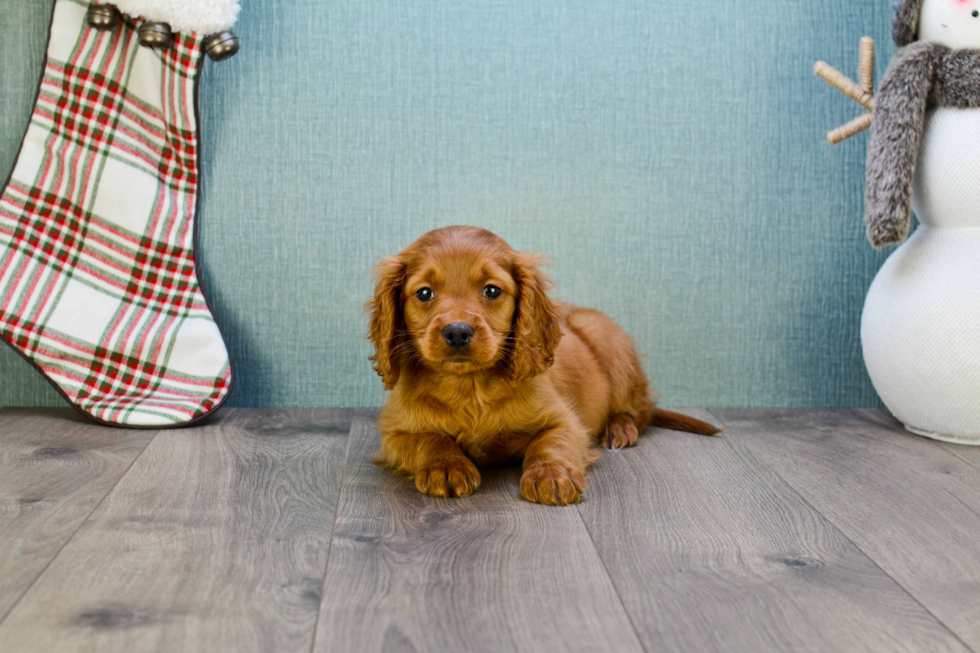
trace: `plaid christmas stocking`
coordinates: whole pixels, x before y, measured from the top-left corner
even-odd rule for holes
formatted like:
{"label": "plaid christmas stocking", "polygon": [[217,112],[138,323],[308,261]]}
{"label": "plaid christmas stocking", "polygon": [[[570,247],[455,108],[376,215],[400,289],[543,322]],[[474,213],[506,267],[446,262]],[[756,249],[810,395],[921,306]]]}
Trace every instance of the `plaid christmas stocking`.
{"label": "plaid christmas stocking", "polygon": [[[140,46],[138,28],[146,21],[126,16],[112,29],[97,30],[86,25],[87,0],[55,0],[45,67],[32,117],[10,180],[0,198],[0,337],[32,363],[77,408],[95,420],[114,425],[165,427],[188,423],[210,414],[226,400],[232,386],[232,371],[226,347],[197,278],[194,250],[198,176],[196,84],[203,59],[204,34],[177,32],[164,50]],[[170,5],[235,5],[235,0],[170,0]],[[176,30],[182,16],[171,18]],[[143,0],[146,5],[168,4]]]}

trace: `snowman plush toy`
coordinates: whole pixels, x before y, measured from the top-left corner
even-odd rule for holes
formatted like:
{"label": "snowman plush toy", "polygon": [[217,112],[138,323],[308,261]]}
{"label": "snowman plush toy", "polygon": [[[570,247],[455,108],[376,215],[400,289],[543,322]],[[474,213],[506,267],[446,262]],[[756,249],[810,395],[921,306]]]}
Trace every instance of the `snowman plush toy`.
{"label": "snowman plush toy", "polygon": [[[866,217],[869,241],[877,248],[904,242],[883,265],[869,291],[862,319],[862,340],[866,365],[877,392],[891,412],[914,433],[939,440],[980,445],[980,0],[902,0],[898,6],[893,35],[899,47],[876,97],[867,158]],[[919,221],[918,229],[908,238],[913,210]]]}

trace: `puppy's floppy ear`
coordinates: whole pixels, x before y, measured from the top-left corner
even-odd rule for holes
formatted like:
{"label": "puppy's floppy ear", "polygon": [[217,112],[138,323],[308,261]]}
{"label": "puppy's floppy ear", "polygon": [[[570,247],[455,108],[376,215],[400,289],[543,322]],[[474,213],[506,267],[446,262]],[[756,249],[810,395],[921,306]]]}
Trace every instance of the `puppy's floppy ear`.
{"label": "puppy's floppy ear", "polygon": [[364,309],[370,313],[369,338],[374,345],[375,354],[369,358],[374,362],[374,370],[382,377],[385,390],[392,390],[400,374],[400,346],[405,330],[401,304],[402,287],[405,281],[406,265],[399,257],[389,257],[375,267],[374,274],[376,281],[375,294],[367,303]]}
{"label": "puppy's floppy ear", "polygon": [[562,336],[560,325],[560,308],[547,296],[552,285],[550,281],[540,270],[544,258],[535,254],[517,254],[513,263],[512,274],[518,286],[518,294],[515,310],[510,357],[508,362],[510,378],[516,383],[544,373],[554,363],[554,352]]}

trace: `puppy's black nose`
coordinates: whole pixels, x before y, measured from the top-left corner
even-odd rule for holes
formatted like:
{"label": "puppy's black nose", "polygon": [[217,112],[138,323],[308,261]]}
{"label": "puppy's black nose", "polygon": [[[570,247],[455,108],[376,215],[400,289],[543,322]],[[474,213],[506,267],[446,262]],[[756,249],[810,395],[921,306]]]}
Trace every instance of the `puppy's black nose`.
{"label": "puppy's black nose", "polygon": [[448,345],[456,350],[461,349],[469,343],[473,336],[474,332],[472,327],[468,324],[461,322],[458,322],[447,325],[443,330],[443,335]]}

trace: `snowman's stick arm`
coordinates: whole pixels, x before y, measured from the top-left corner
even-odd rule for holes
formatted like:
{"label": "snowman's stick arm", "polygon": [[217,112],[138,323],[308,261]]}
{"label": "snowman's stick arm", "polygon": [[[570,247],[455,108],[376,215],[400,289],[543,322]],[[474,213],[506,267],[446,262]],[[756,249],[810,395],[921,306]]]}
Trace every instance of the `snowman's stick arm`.
{"label": "snowman's stick arm", "polygon": [[843,141],[867,130],[870,128],[873,120],[873,114],[867,113],[828,133],[827,138],[828,142],[832,145],[836,145]]}
{"label": "snowman's stick arm", "polygon": [[876,105],[874,94],[874,82],[875,44],[872,38],[866,36],[861,39],[859,53],[859,85],[823,61],[818,61],[814,67],[815,74],[819,77],[870,112],[857,118],[827,134],[827,140],[831,145],[835,145],[857,134],[867,130],[873,122],[872,114]]}
{"label": "snowman's stick arm", "polygon": [[873,38],[865,36],[860,40],[860,52],[859,63],[860,85],[862,90],[869,95],[874,93],[875,44]]}
{"label": "snowman's stick arm", "polygon": [[873,111],[875,107],[875,101],[871,93],[867,92],[860,86],[826,63],[822,61],[818,61],[814,67],[814,73],[829,84],[868,110]]}

